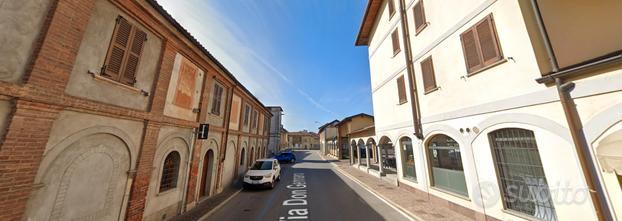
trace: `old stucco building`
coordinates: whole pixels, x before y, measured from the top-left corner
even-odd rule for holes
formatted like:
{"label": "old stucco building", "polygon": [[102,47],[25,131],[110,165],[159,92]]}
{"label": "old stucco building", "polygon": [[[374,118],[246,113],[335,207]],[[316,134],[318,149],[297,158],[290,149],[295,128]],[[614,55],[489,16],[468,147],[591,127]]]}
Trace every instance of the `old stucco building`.
{"label": "old stucco building", "polygon": [[598,1],[517,0],[513,1],[479,0],[370,0],[355,45],[368,46],[376,133],[369,142],[377,143],[380,150],[387,148],[395,150],[395,165],[385,166],[397,171],[397,184],[411,188],[415,192],[429,195],[431,200],[479,220],[601,220],[622,219],[622,153],[620,149],[622,133],[622,49],[621,2],[612,0]]}
{"label": "old stucco building", "polygon": [[[13,31],[0,33],[0,53],[12,56],[0,60],[0,123],[2,134],[0,153],[0,220],[159,220],[172,217],[193,207],[202,199],[209,198],[231,185],[248,166],[250,161],[265,155],[270,114],[268,109],[161,7],[155,1],[75,0],[28,0],[3,2],[0,7],[0,28]],[[201,124],[210,124],[206,139],[198,140],[195,130]]]}
{"label": "old stucco building", "polygon": [[319,135],[313,132],[310,132],[306,130],[302,130],[304,131],[292,132],[287,133],[288,144],[288,148],[289,147],[293,149],[315,149],[319,150],[320,148],[320,144]]}

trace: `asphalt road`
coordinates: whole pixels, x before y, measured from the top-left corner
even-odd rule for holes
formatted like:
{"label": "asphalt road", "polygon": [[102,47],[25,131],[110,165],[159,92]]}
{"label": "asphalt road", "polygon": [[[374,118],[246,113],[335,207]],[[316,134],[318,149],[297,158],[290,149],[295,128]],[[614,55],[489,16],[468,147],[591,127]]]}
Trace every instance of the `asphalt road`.
{"label": "asphalt road", "polygon": [[244,190],[229,201],[219,209],[203,220],[223,221],[298,220],[399,220],[410,220],[348,178],[336,171],[330,163],[321,159],[316,151],[295,151],[299,163],[293,164],[282,164],[282,176],[281,180],[274,189],[256,190]]}

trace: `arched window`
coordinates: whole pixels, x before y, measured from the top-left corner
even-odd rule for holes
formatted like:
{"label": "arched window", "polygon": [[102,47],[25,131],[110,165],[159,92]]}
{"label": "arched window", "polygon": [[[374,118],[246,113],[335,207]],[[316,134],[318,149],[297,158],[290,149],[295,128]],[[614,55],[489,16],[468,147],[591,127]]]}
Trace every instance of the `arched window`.
{"label": "arched window", "polygon": [[409,137],[405,137],[400,140],[401,149],[402,153],[402,164],[403,176],[406,178],[410,178],[416,180],[415,160],[412,143],[411,139]]}
{"label": "arched window", "polygon": [[538,149],[533,131],[517,128],[504,128],[492,132],[488,134],[495,162],[495,166],[499,180],[499,183],[505,208],[531,216],[541,220],[556,220],[556,216],[554,208],[538,150]]}
{"label": "arched window", "polygon": [[240,164],[238,165],[244,165],[245,155],[245,150],[246,149],[242,148],[240,156],[240,161],[239,159]]}
{"label": "arched window", "polygon": [[180,154],[176,151],[172,151],[174,152],[169,153],[165,159],[162,168],[162,174],[160,184],[159,192],[161,192],[175,188],[176,188],[178,179],[180,163]]}
{"label": "arched window", "polygon": [[431,166],[432,186],[448,191],[468,197],[468,193],[464,174],[459,145],[456,141],[448,136],[440,134],[431,138],[427,145],[429,162]]}

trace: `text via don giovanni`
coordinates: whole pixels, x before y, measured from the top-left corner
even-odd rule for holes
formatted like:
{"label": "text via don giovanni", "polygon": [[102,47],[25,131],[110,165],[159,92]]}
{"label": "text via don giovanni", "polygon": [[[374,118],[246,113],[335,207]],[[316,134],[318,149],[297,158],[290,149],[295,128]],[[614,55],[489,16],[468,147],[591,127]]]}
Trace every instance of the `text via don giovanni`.
{"label": "text via don giovanni", "polygon": [[283,216],[279,217],[279,220],[309,220],[309,213],[307,197],[307,185],[305,179],[304,173],[293,173],[293,183],[285,187],[289,190],[291,190],[291,194],[287,200],[283,201],[282,205],[286,207],[287,211],[287,216]]}

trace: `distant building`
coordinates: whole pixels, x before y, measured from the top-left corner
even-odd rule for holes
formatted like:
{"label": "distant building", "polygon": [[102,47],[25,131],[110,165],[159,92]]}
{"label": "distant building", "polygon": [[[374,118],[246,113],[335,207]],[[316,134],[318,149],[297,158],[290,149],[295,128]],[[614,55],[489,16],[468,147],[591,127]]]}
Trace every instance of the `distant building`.
{"label": "distant building", "polygon": [[[335,125],[338,130],[338,137],[337,143],[331,155],[339,159],[350,159],[352,164],[360,164],[359,159],[362,157],[366,157],[365,153],[361,156],[358,155],[361,147],[357,148],[356,143],[350,143],[357,140],[374,135],[374,117],[367,114],[361,113],[354,115],[345,118]],[[371,129],[371,134],[366,133]],[[364,148],[362,152],[365,152]],[[367,139],[364,140],[366,143]]]}
{"label": "distant building", "polygon": [[337,153],[333,152],[336,148],[337,141],[338,137],[338,131],[336,125],[340,122],[337,120],[335,120],[325,124],[318,128],[319,129],[318,133],[320,138],[320,150],[322,154],[326,155],[330,153],[332,154],[336,154]]}
{"label": "distant building", "polygon": [[279,151],[281,142],[281,132],[283,131],[282,120],[283,109],[279,106],[271,106],[267,107],[270,111],[272,115],[270,119],[269,137],[267,155],[273,154]]}
{"label": "distant building", "polygon": [[278,148],[279,151],[286,149],[289,147],[289,140],[288,142],[289,136],[289,131],[288,131],[283,127],[281,126],[280,138],[280,142]]}
{"label": "distant building", "polygon": [[288,133],[288,137],[289,145],[292,149],[304,149],[308,150],[311,149],[315,149],[319,150],[320,148],[319,135],[313,132],[310,132],[306,130],[302,130],[304,131],[294,132]]}

